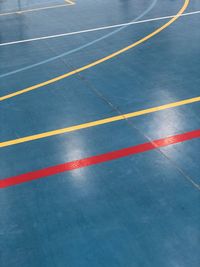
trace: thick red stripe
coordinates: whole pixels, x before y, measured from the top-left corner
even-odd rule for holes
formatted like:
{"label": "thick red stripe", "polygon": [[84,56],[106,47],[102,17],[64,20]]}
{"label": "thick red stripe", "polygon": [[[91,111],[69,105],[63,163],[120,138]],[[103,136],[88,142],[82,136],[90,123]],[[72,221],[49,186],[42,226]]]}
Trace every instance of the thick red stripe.
{"label": "thick red stripe", "polygon": [[5,188],[11,186],[42,178],[52,175],[77,169],[109,161],[123,157],[148,151],[158,148],[182,142],[196,138],[200,138],[200,129],[198,130],[181,134],[157,140],[151,142],[138,145],[107,153],[95,156],[66,163],[50,167],[44,169],[23,174],[7,178],[0,180],[0,188]]}

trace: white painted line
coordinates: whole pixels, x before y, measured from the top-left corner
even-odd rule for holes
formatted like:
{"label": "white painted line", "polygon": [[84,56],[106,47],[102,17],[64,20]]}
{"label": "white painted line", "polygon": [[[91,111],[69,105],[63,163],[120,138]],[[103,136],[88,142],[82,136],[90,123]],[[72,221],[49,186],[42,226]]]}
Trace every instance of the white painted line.
{"label": "white painted line", "polygon": [[[163,20],[172,18],[176,15],[169,15],[171,16],[160,17],[149,19],[144,20],[136,21],[120,24],[113,25],[100,27],[98,28],[88,29],[79,31],[71,32],[66,33],[40,37],[29,39],[21,40],[17,41],[13,41],[4,43],[1,43],[0,46],[5,46],[23,43],[27,43],[30,42],[43,40],[48,39],[57,38],[65,36],[69,36],[74,35],[91,32],[104,30],[114,28],[116,28],[128,25],[140,24],[149,22]],[[190,12],[182,14],[181,16],[187,16],[191,15],[200,14],[200,10],[198,11]]]}
{"label": "white painted line", "polygon": [[34,12],[43,10],[52,9],[64,7],[72,5],[76,4],[75,3],[71,1],[64,1],[66,2],[65,4],[61,4],[57,5],[49,6],[37,8],[24,10],[21,10],[13,12],[0,13],[0,16],[6,16],[16,14],[21,14],[30,12]]}

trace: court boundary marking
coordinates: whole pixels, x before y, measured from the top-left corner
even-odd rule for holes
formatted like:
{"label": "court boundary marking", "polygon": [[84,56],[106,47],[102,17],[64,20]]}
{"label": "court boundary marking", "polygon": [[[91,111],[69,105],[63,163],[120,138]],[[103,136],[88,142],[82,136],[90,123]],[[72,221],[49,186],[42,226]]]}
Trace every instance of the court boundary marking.
{"label": "court boundary marking", "polygon": [[16,139],[5,141],[0,143],[0,148],[6,147],[19,144],[36,140],[38,140],[49,137],[76,131],[83,129],[89,128],[114,122],[136,117],[168,109],[194,103],[200,101],[200,96],[198,97],[192,98],[170,103],[155,107],[142,110],[129,113],[111,117],[106,118],[81,124],[67,127],[42,133],[24,137]]}
{"label": "court boundary marking", "polygon": [[[82,49],[87,48],[91,46],[116,34],[123,30],[127,27],[129,27],[129,25],[125,25],[125,26],[115,29],[108,33],[94,40],[80,46],[64,52],[60,54],[46,59],[38,62],[33,63],[17,69],[4,73],[0,74],[0,79],[2,79],[11,75],[15,75],[18,73],[29,70],[33,68],[36,68],[43,65],[53,61],[67,56],[82,50]],[[151,11],[157,3],[158,0],[150,0],[152,1],[149,7],[138,16],[131,21],[136,21],[140,19]]]}
{"label": "court boundary marking", "polygon": [[157,29],[151,33],[142,38],[128,46],[125,47],[109,55],[97,60],[90,63],[74,70],[61,75],[35,85],[26,88],[21,90],[19,90],[13,93],[5,95],[1,97],[0,96],[0,101],[15,97],[22,94],[32,91],[45,86],[56,82],[66,78],[73,75],[84,71],[98,65],[111,59],[114,58],[119,55],[145,42],[164,30],[165,29],[175,22],[186,9],[188,6],[190,2],[190,0],[185,0],[183,5],[177,14],[170,20],[162,26]]}
{"label": "court boundary marking", "polygon": [[[30,172],[6,178],[0,180],[0,189],[1,189],[13,186],[43,178],[61,173],[72,171],[78,169],[87,167],[115,160],[133,155],[143,153],[149,151],[155,150],[160,148],[169,146],[171,145],[180,143],[194,139],[200,138],[200,129],[189,132],[187,132],[180,134],[178,134],[160,139],[154,140],[141,144],[122,149],[109,152],[102,154],[97,155],[61,164]],[[200,186],[188,176],[184,175],[185,179],[189,181],[196,189],[200,190]]]}
{"label": "court boundary marking", "polygon": [[0,17],[5,16],[7,16],[17,14],[21,14],[33,12],[41,11],[45,10],[58,8],[65,7],[73,5],[75,5],[75,2],[68,0],[64,0],[65,4],[59,4],[51,6],[39,7],[37,8],[27,9],[16,11],[10,12],[0,13]]}
{"label": "court boundary marking", "polygon": [[[0,47],[3,46],[15,45],[16,44],[32,42],[36,41],[40,41],[48,39],[58,38],[68,36],[77,35],[79,34],[92,32],[105,30],[125,26],[139,24],[156,21],[170,19],[168,18],[172,18],[176,15],[168,15],[170,16],[159,17],[132,22],[123,23],[119,24],[104,26],[100,27],[77,31],[64,33],[46,36],[39,37],[28,39],[21,40],[8,42],[4,43],[0,43]],[[200,10],[196,10],[198,11],[189,12],[181,14],[180,17],[189,16],[197,14],[200,14]]]}

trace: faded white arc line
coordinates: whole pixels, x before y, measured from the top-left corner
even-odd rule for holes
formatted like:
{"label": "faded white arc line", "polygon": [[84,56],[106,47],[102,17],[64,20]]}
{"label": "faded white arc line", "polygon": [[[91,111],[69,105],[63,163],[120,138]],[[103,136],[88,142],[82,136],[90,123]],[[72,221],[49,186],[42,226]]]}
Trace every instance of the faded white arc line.
{"label": "faded white arc line", "polygon": [[[169,15],[171,16],[160,17],[149,19],[132,22],[120,24],[106,26],[90,29],[83,30],[79,31],[71,32],[66,33],[40,37],[22,40],[3,43],[0,44],[0,48],[2,46],[7,46],[16,44],[25,43],[36,41],[40,41],[41,40],[57,38],[67,36],[75,35],[85,33],[99,31],[114,28],[116,28],[128,25],[140,24],[149,22],[163,20],[171,18],[172,18],[176,15]],[[200,14],[200,10],[192,12],[190,12],[182,14],[181,16],[188,16],[198,14]]]}

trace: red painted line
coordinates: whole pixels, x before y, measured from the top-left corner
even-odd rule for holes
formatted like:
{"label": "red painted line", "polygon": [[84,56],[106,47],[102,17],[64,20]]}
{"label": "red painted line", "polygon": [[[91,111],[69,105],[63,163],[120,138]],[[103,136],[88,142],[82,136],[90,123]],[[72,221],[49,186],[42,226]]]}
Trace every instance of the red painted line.
{"label": "red painted line", "polygon": [[50,167],[44,169],[31,172],[11,177],[0,180],[0,188],[4,188],[42,178],[60,173],[69,171],[101,163],[132,155],[156,149],[156,148],[163,147],[170,145],[175,144],[189,140],[200,137],[200,129],[194,131],[176,135],[172,136],[146,143],[119,150],[114,151],[103,154],[66,163]]}

